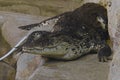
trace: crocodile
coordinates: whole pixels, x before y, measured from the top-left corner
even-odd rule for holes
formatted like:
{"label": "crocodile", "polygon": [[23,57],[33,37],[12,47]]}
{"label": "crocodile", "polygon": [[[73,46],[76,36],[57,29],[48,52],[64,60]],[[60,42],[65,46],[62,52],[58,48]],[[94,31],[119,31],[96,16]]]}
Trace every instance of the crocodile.
{"label": "crocodile", "polygon": [[[23,30],[28,30],[29,32],[29,34],[22,39],[9,53],[10,54],[15,51],[17,50],[21,50],[24,52],[32,53],[34,54],[38,54],[42,56],[47,57],[63,60],[73,60],[78,58],[83,55],[90,53],[92,51],[98,53],[98,58],[100,59],[99,61],[101,61],[101,59],[104,61],[106,61],[106,58],[110,56],[111,54],[111,50],[109,46],[106,42],[107,39],[109,39],[108,28],[107,23],[108,25],[107,14],[107,10],[102,6],[98,4],[92,3],[87,3],[82,6],[72,11],[66,12],[64,13],[51,18],[49,18],[39,23],[31,24],[30,25],[20,26],[19,28]],[[106,53],[108,49],[110,53]],[[104,55],[104,51],[106,51],[105,53]],[[2,60],[4,58],[3,56]],[[43,28],[45,29],[40,29]]]}
{"label": "crocodile", "polygon": [[[22,50],[24,52],[35,54],[38,54],[44,57],[46,57],[62,60],[73,60],[78,58],[82,56],[91,52],[98,52],[101,48],[101,50],[107,45],[101,41],[100,38],[100,37],[93,38],[92,36],[88,34],[82,33],[80,34],[86,35],[80,39],[81,38],[76,38],[69,34],[70,33],[59,32],[55,33],[44,31],[35,31],[31,33],[28,37],[25,44],[23,45]],[[104,62],[108,56],[104,56],[104,53],[103,56],[98,56],[101,58],[99,59],[104,59]]]}
{"label": "crocodile", "polygon": [[[49,31],[44,30],[46,31],[37,30],[33,31],[29,36],[24,46],[23,47],[23,52],[26,52],[35,54],[39,54],[45,57],[48,57],[63,60],[73,60],[78,58],[83,55],[90,53],[92,51],[98,53],[98,55],[99,61],[103,60],[103,62],[107,60],[107,56],[108,58],[111,54],[112,53],[110,47],[109,46],[106,42],[106,41],[109,37],[108,33],[108,29],[107,22],[108,22],[107,17],[107,13],[106,9],[102,6],[94,3],[87,3],[85,4],[79,8],[75,9],[74,11],[66,12],[60,15],[53,17],[42,22],[38,24],[37,25],[37,26],[30,25],[18,27],[24,30],[31,30],[36,27],[45,27],[47,24],[47,27],[51,26],[53,30]],[[109,53],[104,54],[104,48],[109,51]],[[110,48],[106,49],[106,46]],[[87,18],[91,18],[91,20],[89,19]],[[110,55],[105,55],[108,54]]]}

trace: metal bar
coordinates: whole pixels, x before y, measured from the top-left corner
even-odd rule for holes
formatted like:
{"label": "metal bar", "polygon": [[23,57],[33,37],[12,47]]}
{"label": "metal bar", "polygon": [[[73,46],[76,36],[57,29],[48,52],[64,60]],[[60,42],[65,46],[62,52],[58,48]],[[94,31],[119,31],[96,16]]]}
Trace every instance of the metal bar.
{"label": "metal bar", "polygon": [[15,51],[17,50],[20,45],[24,44],[24,43],[28,36],[26,36],[20,40],[10,51],[0,58],[0,61],[7,57]]}

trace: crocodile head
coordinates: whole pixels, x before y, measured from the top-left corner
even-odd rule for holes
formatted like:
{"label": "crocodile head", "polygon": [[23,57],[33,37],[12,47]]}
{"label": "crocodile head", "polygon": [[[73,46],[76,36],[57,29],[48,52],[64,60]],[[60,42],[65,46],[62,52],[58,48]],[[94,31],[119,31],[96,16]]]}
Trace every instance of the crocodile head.
{"label": "crocodile head", "polygon": [[66,36],[67,35],[55,34],[55,35],[52,33],[44,31],[36,31],[32,33],[28,38],[24,46],[23,47],[23,51],[26,52],[32,53],[35,54],[39,54],[46,57],[50,57],[59,59],[60,58],[64,58],[65,55],[69,53],[70,55],[70,53],[74,53],[74,50],[73,51],[72,48],[74,49],[74,47],[72,44],[73,42],[72,37]]}
{"label": "crocodile head", "polygon": [[88,41],[90,40],[88,40],[84,38],[80,40],[81,39],[72,38],[74,37],[69,36],[69,34],[55,33],[48,32],[44,31],[33,31],[35,32],[31,33],[31,35],[29,35],[27,40],[23,47],[23,52],[26,52],[35,54],[39,54],[46,57],[49,57],[57,59],[70,60],[76,59],[77,58],[84,54],[85,54],[91,51],[91,49],[95,48],[94,47],[94,42],[93,45],[90,41],[90,44]]}

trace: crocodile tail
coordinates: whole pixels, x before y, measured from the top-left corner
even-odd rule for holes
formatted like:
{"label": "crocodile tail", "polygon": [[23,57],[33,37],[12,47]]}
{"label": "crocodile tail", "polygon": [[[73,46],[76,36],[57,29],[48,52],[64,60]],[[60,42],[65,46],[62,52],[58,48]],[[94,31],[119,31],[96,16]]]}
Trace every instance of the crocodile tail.
{"label": "crocodile tail", "polygon": [[[30,24],[24,26],[20,26],[18,27],[19,29],[26,30],[28,31],[36,27],[40,27],[42,25],[43,27],[44,25],[51,26],[51,25],[49,25],[49,24],[52,24],[52,23],[55,24],[59,20],[59,18],[70,12],[64,12],[64,13],[58,15],[44,20],[38,23]],[[54,22],[54,23],[53,23]],[[47,24],[48,23],[48,24]]]}
{"label": "crocodile tail", "polygon": [[31,24],[23,26],[17,27],[20,29],[29,31],[30,30],[35,27],[39,25],[41,23],[34,23],[36,24]]}

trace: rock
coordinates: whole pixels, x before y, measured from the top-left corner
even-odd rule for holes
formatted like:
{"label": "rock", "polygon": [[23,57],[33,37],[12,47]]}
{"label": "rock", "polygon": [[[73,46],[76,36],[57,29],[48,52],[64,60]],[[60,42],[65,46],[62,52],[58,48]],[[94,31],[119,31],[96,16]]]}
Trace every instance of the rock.
{"label": "rock", "polygon": [[44,63],[43,59],[44,60],[43,58],[42,60],[40,55],[29,54],[25,53],[21,55],[17,62],[17,69],[16,76],[16,80],[28,80],[28,78],[34,71],[38,66],[38,65],[42,65]]}
{"label": "rock", "polygon": [[[2,30],[1,29],[2,23],[0,26],[0,56],[2,56],[6,54],[8,50],[12,49],[11,48],[11,47],[8,43],[4,38],[2,35]],[[3,59],[9,63],[9,61],[11,57],[10,55],[9,58],[5,59]]]}
{"label": "rock", "polygon": [[97,3],[105,7],[108,5],[107,0],[84,0],[84,4],[85,3],[91,2],[89,3],[93,2],[91,3]]}
{"label": "rock", "polygon": [[0,80],[14,80],[15,76],[15,69],[9,65],[2,62],[0,62]]}
{"label": "rock", "polygon": [[99,3],[100,0],[84,0],[84,3],[90,2]]}
{"label": "rock", "polygon": [[108,76],[109,67],[108,64],[110,63],[101,63],[97,61],[97,58],[95,54],[90,55],[92,54],[88,55],[87,55],[82,58],[79,59],[74,61],[66,61],[68,62],[60,61],[49,61],[42,66],[37,68],[29,78],[28,80],[107,80]]}
{"label": "rock", "polygon": [[[2,18],[0,18],[1,19],[5,19],[1,21],[0,19],[0,21],[5,23],[3,24],[2,29],[2,33],[4,37],[12,47],[16,45],[27,33],[27,31],[25,31],[18,29],[19,26],[35,23],[37,23],[46,18],[34,16],[21,14],[6,12],[0,12],[0,16],[4,17]],[[43,61],[44,64],[44,59],[40,58],[42,57],[39,55],[27,54],[27,53],[20,55],[20,53],[18,54],[14,54],[13,56],[13,60],[12,58],[13,66],[16,62],[17,60],[16,77],[15,76],[16,80],[27,80],[27,79],[38,66],[38,65],[42,65],[41,61],[42,63],[42,59]]]}
{"label": "rock", "polygon": [[113,50],[114,54],[112,62],[110,67],[109,80],[120,80],[120,75],[119,77],[120,73],[120,61],[119,63],[120,59],[120,16],[119,12],[120,14],[120,9],[119,4],[120,6],[120,1],[118,0],[107,0],[108,2],[108,16],[109,22],[108,27],[109,25],[109,31],[111,39],[113,43]]}
{"label": "rock", "polygon": [[2,27],[2,33],[7,42],[13,47],[14,45],[18,43],[18,41],[20,41],[25,35],[26,33],[27,35],[27,31],[20,30],[18,27],[21,26],[34,23],[37,23],[45,19],[45,17],[41,17],[29,15],[15,13],[7,12],[0,12],[0,16],[2,16],[4,20],[4,23]]}
{"label": "rock", "polygon": [[[0,11],[0,16],[1,16],[0,20],[1,24],[3,22],[4,23],[2,27],[2,34],[7,42],[13,47],[29,32],[25,31],[24,31],[18,28],[20,26],[27,25],[28,24],[37,23],[43,20],[44,18],[45,20],[45,17],[41,17],[29,15],[22,14],[9,12],[4,12]],[[13,64],[12,62],[13,66],[14,64],[19,57],[19,56],[14,55],[14,59],[12,59]]]}
{"label": "rock", "polygon": [[7,42],[13,47],[13,46],[25,36],[26,32],[19,29],[16,27],[20,26],[18,21],[15,21],[17,20],[13,17],[14,18],[9,18],[8,16],[8,20],[3,24],[2,29],[2,33]]}

